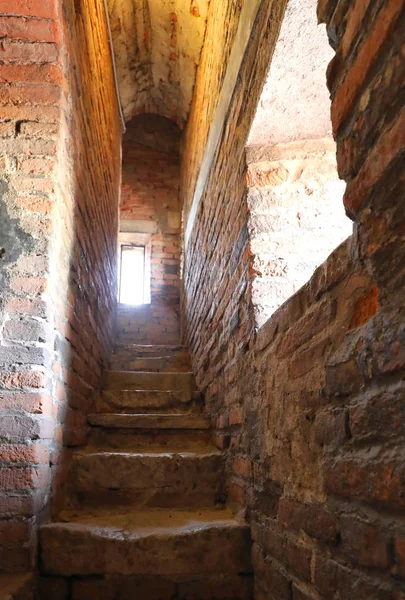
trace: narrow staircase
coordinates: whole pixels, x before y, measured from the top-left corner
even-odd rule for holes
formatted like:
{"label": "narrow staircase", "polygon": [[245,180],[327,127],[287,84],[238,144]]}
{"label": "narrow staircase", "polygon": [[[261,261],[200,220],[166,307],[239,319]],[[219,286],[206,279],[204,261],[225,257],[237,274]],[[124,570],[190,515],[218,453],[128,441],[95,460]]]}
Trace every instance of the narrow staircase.
{"label": "narrow staircase", "polygon": [[40,533],[41,575],[48,579],[62,578],[65,596],[54,600],[247,600],[252,598],[252,584],[249,527],[235,517],[227,507],[223,476],[224,456],[212,443],[209,420],[202,412],[202,399],[196,389],[187,351],[180,346],[143,346],[126,343],[116,348],[97,401],[97,413],[89,416],[91,430],[88,445],[73,454],[70,468],[68,498],[59,520],[42,526]]}

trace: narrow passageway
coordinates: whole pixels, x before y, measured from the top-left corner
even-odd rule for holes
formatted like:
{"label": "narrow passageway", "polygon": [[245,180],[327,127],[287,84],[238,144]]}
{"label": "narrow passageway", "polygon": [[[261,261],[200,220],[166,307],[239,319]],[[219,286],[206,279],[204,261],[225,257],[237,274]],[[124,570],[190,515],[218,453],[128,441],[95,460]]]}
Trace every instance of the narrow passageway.
{"label": "narrow passageway", "polygon": [[251,599],[252,595],[252,576],[249,527],[236,517],[226,506],[223,453],[212,444],[210,419],[203,411],[203,399],[196,388],[188,351],[181,346],[167,344],[163,333],[160,345],[139,345],[136,332],[130,334],[132,317],[146,313],[143,307],[131,308],[123,306],[117,343],[95,405],[97,413],[88,416],[91,427],[88,445],[72,454],[67,499],[58,520],[41,528],[40,535],[41,571],[43,576],[62,577],[74,600],[93,598],[129,598],[131,593],[149,599],[185,600],[192,597],[217,598]]}
{"label": "narrow passageway", "polygon": [[405,600],[405,241],[404,237],[405,141],[405,0],[0,0],[0,600]]}

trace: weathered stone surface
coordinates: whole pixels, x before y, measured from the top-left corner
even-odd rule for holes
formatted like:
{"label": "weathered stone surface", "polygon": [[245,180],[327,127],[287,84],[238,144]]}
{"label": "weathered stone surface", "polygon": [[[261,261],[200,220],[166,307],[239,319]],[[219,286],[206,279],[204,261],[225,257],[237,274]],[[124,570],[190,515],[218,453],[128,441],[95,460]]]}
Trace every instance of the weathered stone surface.
{"label": "weathered stone surface", "polygon": [[156,429],[183,430],[181,429],[202,430],[210,428],[210,419],[204,415],[182,414],[169,414],[165,415],[151,414],[144,415],[140,414],[96,414],[89,416],[89,422],[94,426],[109,428],[130,429],[145,429],[152,430]]}
{"label": "weathered stone surface", "polygon": [[96,404],[98,411],[106,413],[110,412],[141,413],[155,412],[160,413],[173,412],[183,412],[189,410],[192,412],[200,412],[202,402],[201,395],[197,392],[190,392],[181,390],[161,391],[139,390],[112,390],[100,392]]}
{"label": "weathered stone surface", "polygon": [[191,576],[182,578],[154,576],[137,576],[133,577],[113,576],[73,579],[72,583],[73,595],[73,600],[87,600],[101,597],[105,600],[113,600],[117,598],[117,593],[120,600],[132,600],[137,597],[158,600],[172,600],[174,596],[180,600],[252,600],[252,583],[253,577],[249,575],[236,576],[226,575],[209,576],[205,574],[195,573]]}
{"label": "weathered stone surface", "polygon": [[77,452],[72,461],[70,483],[72,496],[81,503],[90,503],[94,506],[108,505],[113,506],[130,503],[134,506],[159,507],[189,506],[202,507],[213,506],[223,498],[223,457],[217,450],[202,447],[199,451],[188,450],[164,451],[157,449],[152,453],[146,450],[138,453],[125,451],[108,452],[91,449],[85,452]]}
{"label": "weathered stone surface", "polygon": [[159,391],[172,390],[182,390],[186,392],[191,392],[195,390],[194,376],[190,373],[164,373],[121,371],[109,371],[105,374],[104,381],[104,389],[109,390],[155,390]]}
{"label": "weathered stone surface", "polygon": [[162,356],[158,356],[137,358],[122,355],[116,352],[112,357],[110,364],[110,369],[115,370],[126,370],[155,372],[190,372],[191,366],[188,353],[173,355],[175,356],[167,356],[162,351]]}
{"label": "weathered stone surface", "polygon": [[41,558],[45,574],[76,575],[118,574],[125,575],[184,575],[196,573],[232,573],[250,570],[249,528],[233,519],[231,513],[224,511],[199,511],[195,513],[160,510],[130,514],[82,517],[71,519],[66,523],[53,523],[42,527],[40,535]]}

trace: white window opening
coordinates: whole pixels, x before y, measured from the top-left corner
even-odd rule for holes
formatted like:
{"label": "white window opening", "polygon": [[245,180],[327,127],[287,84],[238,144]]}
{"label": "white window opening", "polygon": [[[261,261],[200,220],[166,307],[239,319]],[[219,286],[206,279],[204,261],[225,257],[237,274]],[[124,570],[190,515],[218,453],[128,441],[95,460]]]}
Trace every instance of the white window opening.
{"label": "white window opening", "polygon": [[146,257],[145,246],[140,246],[129,244],[120,244],[120,275],[119,298],[120,303],[132,305],[138,305],[147,303],[147,289],[145,273],[146,271]]}

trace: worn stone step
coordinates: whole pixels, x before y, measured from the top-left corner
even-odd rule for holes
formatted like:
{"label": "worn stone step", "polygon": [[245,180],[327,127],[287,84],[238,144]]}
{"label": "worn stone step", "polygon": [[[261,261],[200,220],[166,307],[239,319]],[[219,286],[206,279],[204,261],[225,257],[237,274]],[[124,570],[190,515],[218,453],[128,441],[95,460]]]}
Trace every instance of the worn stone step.
{"label": "worn stone step", "polygon": [[208,443],[211,436],[208,417],[201,415],[193,414],[119,414],[98,414],[89,416],[89,421],[92,425],[89,442],[94,446],[102,446],[110,448],[135,448],[152,444],[163,446],[170,446],[178,448],[182,446],[196,446]]}
{"label": "worn stone step", "polygon": [[157,429],[172,430],[205,430],[210,428],[210,420],[208,416],[195,414],[91,414],[88,418],[90,424],[98,427],[128,429],[142,429],[153,430]]}
{"label": "worn stone step", "polygon": [[191,511],[153,510],[119,514],[82,515],[70,518],[65,522],[52,523],[42,526],[40,532],[40,549],[43,572],[48,575],[72,576],[77,575],[156,575],[237,574],[243,572],[251,572],[250,551],[250,531],[246,524],[238,522],[228,510],[207,510]]}
{"label": "worn stone step", "polygon": [[177,507],[186,508],[214,506],[224,501],[223,486],[223,456],[215,448],[202,447],[197,450],[189,449],[156,449],[152,452],[146,450],[138,452],[123,450],[99,450],[91,448],[76,452],[73,457],[70,482],[73,498],[81,504],[97,506],[107,505],[114,506],[129,504],[145,507]]}
{"label": "worn stone step", "polygon": [[237,574],[211,575],[195,573],[187,577],[181,576],[177,577],[159,576],[131,576],[109,575],[102,577],[71,577],[69,583],[72,590],[72,600],[87,600],[91,599],[118,600],[182,600],[253,600],[253,574]]}
{"label": "worn stone step", "polygon": [[96,401],[97,412],[112,413],[110,412],[143,413],[158,412],[162,413],[171,412],[189,412],[196,413],[200,412],[203,404],[202,395],[198,392],[192,392],[179,390],[167,391],[127,390],[107,390],[99,393]]}
{"label": "worn stone step", "polygon": [[131,356],[135,358],[149,358],[163,356],[173,356],[179,353],[188,355],[188,351],[184,346],[178,345],[152,345],[130,344],[125,345],[117,345],[114,350],[114,355]]}
{"label": "worn stone step", "polygon": [[154,333],[149,330],[151,329],[137,329],[135,326],[130,328],[118,331],[118,343],[122,345],[134,343],[142,343],[146,345],[158,345],[162,343],[162,341],[167,345],[181,345],[181,337],[179,331],[165,331]]}
{"label": "worn stone step", "polygon": [[103,389],[108,390],[136,390],[165,391],[176,390],[185,393],[192,393],[195,389],[195,383],[193,373],[165,373],[143,372],[119,371],[110,371],[105,372]]}
{"label": "worn stone step", "polygon": [[180,355],[170,356],[163,355],[154,357],[142,357],[134,358],[128,356],[124,358],[121,353],[120,355],[112,355],[110,362],[110,369],[113,370],[138,371],[151,372],[182,372],[189,373],[191,370],[191,366],[189,357]]}
{"label": "worn stone step", "polygon": [[22,573],[12,574],[0,573],[0,600],[34,600],[34,592],[35,590],[33,576],[31,573]]}
{"label": "worn stone step", "polygon": [[172,430],[160,429],[139,429],[108,427],[93,427],[90,429],[89,442],[90,445],[112,449],[129,449],[136,450],[147,446],[158,445],[163,448],[166,447],[174,448],[193,447],[199,447],[210,442],[211,438],[211,430],[186,430],[176,429]]}

